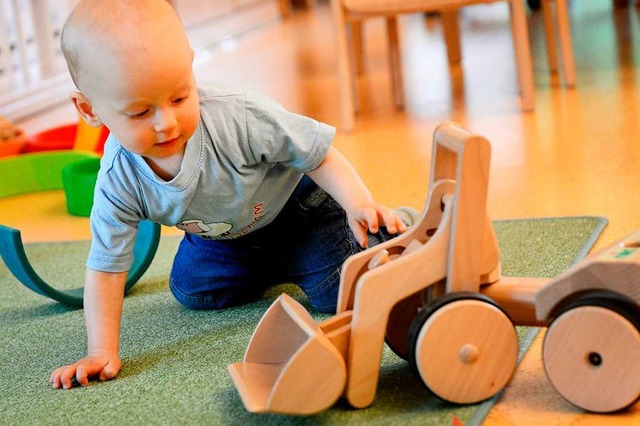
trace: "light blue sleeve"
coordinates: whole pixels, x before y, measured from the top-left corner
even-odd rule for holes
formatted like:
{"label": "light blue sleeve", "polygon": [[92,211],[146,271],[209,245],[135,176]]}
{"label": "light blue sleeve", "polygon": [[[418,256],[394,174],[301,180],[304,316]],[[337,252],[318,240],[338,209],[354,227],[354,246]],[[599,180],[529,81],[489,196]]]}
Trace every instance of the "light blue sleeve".
{"label": "light blue sleeve", "polygon": [[90,218],[92,237],[91,246],[87,263],[87,267],[95,270],[107,272],[123,272],[129,270],[133,262],[133,248],[137,234],[138,225],[144,214],[139,207],[140,203],[136,194],[134,179],[108,158],[103,158],[94,195],[94,203]]}
{"label": "light blue sleeve", "polygon": [[274,100],[253,90],[248,92],[245,99],[246,131],[250,152],[249,156],[255,162],[280,163],[299,172],[304,173],[317,168],[326,156],[335,136],[335,128],[305,116],[290,112]]}

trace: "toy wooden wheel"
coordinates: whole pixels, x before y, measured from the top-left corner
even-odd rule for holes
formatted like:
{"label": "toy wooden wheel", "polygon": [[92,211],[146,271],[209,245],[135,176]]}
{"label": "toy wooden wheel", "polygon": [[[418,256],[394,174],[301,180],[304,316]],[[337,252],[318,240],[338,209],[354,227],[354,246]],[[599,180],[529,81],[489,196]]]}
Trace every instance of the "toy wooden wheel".
{"label": "toy wooden wheel", "polygon": [[410,335],[410,361],[412,366],[429,389],[437,396],[447,401],[462,404],[474,403],[490,398],[502,389],[509,381],[515,369],[518,351],[518,341],[514,326],[508,316],[487,297],[473,293],[451,293],[439,298],[420,313],[414,322]]}
{"label": "toy wooden wheel", "polygon": [[593,305],[575,307],[564,312],[551,323],[545,337],[543,347],[543,357],[544,367],[548,378],[557,391],[570,402],[583,409],[596,412],[611,412],[625,408],[633,404],[640,396],[640,333],[637,327],[627,316],[606,307]]}

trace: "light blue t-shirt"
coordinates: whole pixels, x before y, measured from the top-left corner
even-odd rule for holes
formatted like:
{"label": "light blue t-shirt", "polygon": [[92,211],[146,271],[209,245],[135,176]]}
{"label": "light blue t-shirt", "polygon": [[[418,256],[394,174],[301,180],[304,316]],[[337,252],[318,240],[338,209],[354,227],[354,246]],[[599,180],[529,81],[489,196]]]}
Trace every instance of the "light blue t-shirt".
{"label": "light blue t-shirt", "polygon": [[145,219],[169,226],[174,226],[204,238],[217,239],[233,239],[264,227],[278,215],[304,173],[317,168],[326,156],[336,133],[333,127],[287,111],[275,101],[249,88],[238,89],[216,87],[199,90],[200,120],[194,135],[187,142],[180,172],[170,182],[159,178],[139,155],[126,151],[112,135],[107,141],[98,177],[91,216],[92,242],[87,265],[91,269],[109,272],[121,272],[129,269],[133,261],[132,252],[139,221]]}

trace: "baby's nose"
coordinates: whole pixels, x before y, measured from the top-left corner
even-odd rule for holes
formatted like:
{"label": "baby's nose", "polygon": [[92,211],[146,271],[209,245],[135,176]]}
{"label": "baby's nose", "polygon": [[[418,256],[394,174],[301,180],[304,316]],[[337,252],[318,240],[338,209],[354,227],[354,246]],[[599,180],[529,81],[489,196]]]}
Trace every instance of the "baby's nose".
{"label": "baby's nose", "polygon": [[165,132],[173,128],[177,124],[177,120],[174,113],[169,110],[158,110],[156,114],[154,126],[156,132],[161,133]]}

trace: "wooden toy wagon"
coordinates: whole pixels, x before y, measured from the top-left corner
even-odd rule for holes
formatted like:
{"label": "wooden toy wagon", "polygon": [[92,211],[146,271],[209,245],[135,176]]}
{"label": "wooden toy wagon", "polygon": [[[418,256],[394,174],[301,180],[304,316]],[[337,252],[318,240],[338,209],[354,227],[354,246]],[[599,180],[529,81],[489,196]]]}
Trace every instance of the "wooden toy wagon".
{"label": "wooden toy wagon", "polygon": [[516,367],[518,343],[514,325],[549,326],[542,353],[547,376],[559,393],[576,405],[590,411],[611,412],[631,405],[640,397],[640,284],[640,232],[591,256],[554,279],[501,277],[499,252],[492,226],[486,214],[486,204],[491,145],[485,138],[470,133],[455,124],[446,122],[435,131],[429,194],[421,219],[403,235],[348,258],[344,265],[336,315],[318,324],[298,302],[283,293],[268,309],[255,330],[243,360],[228,367],[247,411],[312,415],[331,406],[342,396],[355,408],[368,407],[375,398],[384,341],[400,356],[407,359],[424,384],[437,396],[452,403],[471,404],[492,397],[508,383]]}

